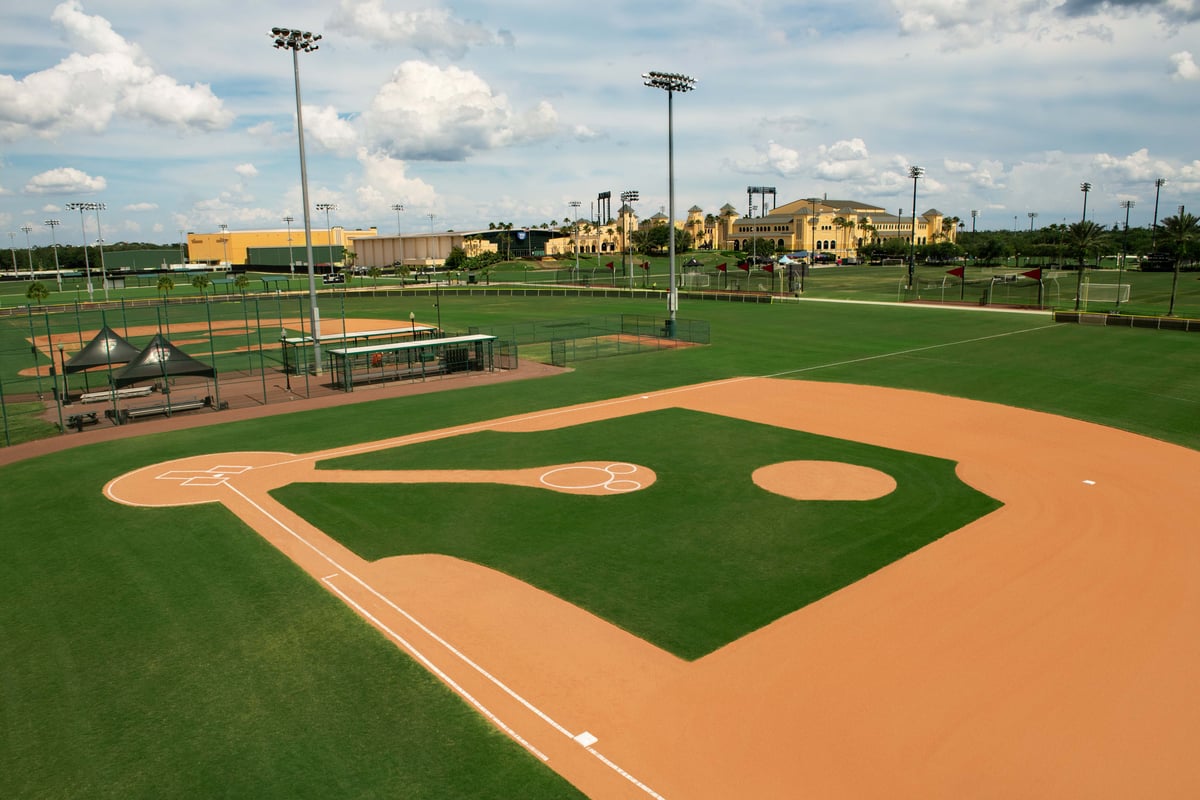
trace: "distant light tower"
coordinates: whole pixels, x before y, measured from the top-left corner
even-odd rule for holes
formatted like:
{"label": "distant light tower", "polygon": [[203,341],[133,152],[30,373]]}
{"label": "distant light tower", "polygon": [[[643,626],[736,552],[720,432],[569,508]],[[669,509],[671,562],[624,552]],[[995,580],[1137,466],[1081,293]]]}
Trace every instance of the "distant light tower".
{"label": "distant light tower", "polygon": [[1093,185],[1088,182],[1084,182],[1080,184],[1081,191],[1083,194],[1083,211],[1081,221],[1086,221],[1087,196]]}
{"label": "distant light tower", "polygon": [[915,227],[916,209],[917,181],[924,173],[923,169],[918,166],[911,166],[908,172],[908,176],[913,180],[913,200],[911,224],[912,225],[910,241],[910,254],[908,268],[908,284],[910,289],[914,284],[915,262],[915,249],[916,231]]}
{"label": "distant light tower", "polygon": [[405,211],[404,204],[392,204],[391,209],[396,212],[397,218],[397,236],[401,236],[401,219],[400,214]]}
{"label": "distant light tower", "polygon": [[319,203],[314,206],[317,211],[323,211],[327,219],[327,233],[328,251],[330,274],[334,273],[333,239],[330,218],[330,212],[338,209],[338,205],[334,203]]}
{"label": "distant light tower", "polygon": [[974,234],[976,231],[976,221],[979,214],[978,210],[972,209],[970,213],[972,221],[972,233]]}
{"label": "distant light tower", "polygon": [[675,337],[675,324],[678,301],[678,289],[676,280],[675,227],[674,175],[673,144],[673,93],[691,91],[696,83],[695,79],[687,75],[652,71],[642,75],[645,86],[666,90],[668,98],[668,177],[669,199],[669,281],[668,305],[669,317],[667,327],[668,337]]}
{"label": "distant light tower", "polygon": [[427,216],[430,222],[430,233],[432,234],[434,230],[433,224],[436,217],[436,213],[429,213],[425,216]]}
{"label": "distant light tower", "polygon": [[186,239],[186,232],[183,228],[179,230],[180,237],[179,241],[180,261],[180,267],[182,268],[186,267],[185,243]]}
{"label": "distant light tower", "polygon": [[32,249],[30,239],[30,234],[34,227],[28,223],[23,224],[20,229],[26,234],[27,242],[27,248],[29,267],[30,277],[31,283],[34,279],[34,271],[32,257]]}
{"label": "distant light tower", "polygon": [[621,193],[620,197],[623,205],[623,210],[627,205],[629,209],[624,215],[625,227],[625,247],[629,257],[628,277],[630,288],[633,289],[633,254],[630,241],[629,226],[630,218],[633,214],[631,203],[636,202],[640,199],[638,190],[626,190]]}
{"label": "distant light tower", "polygon": [[230,266],[228,256],[227,244],[228,240],[227,234],[228,226],[227,224],[222,223],[218,225],[221,231],[221,237],[219,240],[223,246],[223,259],[222,266],[227,268]]}
{"label": "distant light tower", "polygon": [[100,212],[106,209],[106,204],[101,202],[89,204],[96,215],[97,229],[97,245],[100,258],[100,264],[102,280],[102,286],[104,293],[105,300],[109,299],[107,279],[103,248],[103,241],[100,218]]}
{"label": "distant light tower", "polygon": [[1034,220],[1039,216],[1038,212],[1027,212],[1027,215],[1030,221],[1030,225],[1029,229],[1032,234],[1034,227]]}
{"label": "distant light tower", "polygon": [[86,236],[85,213],[98,204],[87,202],[70,202],[65,204],[65,208],[69,210],[76,210],[80,211],[81,217],[81,224],[83,252],[85,263],[86,286],[89,300],[92,300],[94,292],[90,270],[90,265],[88,257]]}
{"label": "distant light tower", "polygon": [[1130,209],[1135,206],[1135,201],[1131,200],[1125,200],[1120,203],[1121,207],[1125,209],[1125,220],[1122,241],[1122,254],[1119,269],[1115,311],[1119,313],[1121,297],[1121,282],[1125,263],[1127,256],[1127,239],[1129,227],[1129,223]]}
{"label": "distant light tower", "polygon": [[58,291],[62,291],[62,280],[57,251],[56,234],[54,229],[62,223],[56,219],[46,219],[43,224],[51,228],[52,238],[52,247],[54,255],[56,279],[57,283]]}
{"label": "distant light tower", "polygon": [[306,256],[309,291],[311,335],[313,342],[314,371],[319,375],[322,371],[320,348],[320,317],[317,299],[312,246],[310,209],[301,103],[301,93],[298,55],[300,51],[311,53],[319,49],[317,42],[323,37],[319,34],[286,28],[275,27],[270,33],[275,49],[290,49],[293,56],[295,94],[301,177],[302,198],[306,245]]}
{"label": "distant light tower", "polygon": [[1156,192],[1155,199],[1154,215],[1152,225],[1152,252],[1157,253],[1156,244],[1157,216],[1158,212],[1160,191],[1166,181],[1163,177],[1155,180]]}
{"label": "distant light tower", "polygon": [[10,252],[12,259],[13,275],[15,279],[18,275],[17,259],[15,253],[15,233],[10,231],[9,233],[10,239]]}
{"label": "distant light tower", "polygon": [[569,206],[573,209],[574,242],[575,258],[575,276],[578,280],[579,270],[579,219],[578,210],[581,205],[581,201],[575,200],[569,202]]}
{"label": "distant light tower", "polygon": [[292,244],[293,240],[292,236],[291,225],[295,217],[291,215],[287,215],[281,218],[287,226],[287,238],[289,253],[289,268],[290,274],[294,275],[294,265],[295,267],[293,248]]}

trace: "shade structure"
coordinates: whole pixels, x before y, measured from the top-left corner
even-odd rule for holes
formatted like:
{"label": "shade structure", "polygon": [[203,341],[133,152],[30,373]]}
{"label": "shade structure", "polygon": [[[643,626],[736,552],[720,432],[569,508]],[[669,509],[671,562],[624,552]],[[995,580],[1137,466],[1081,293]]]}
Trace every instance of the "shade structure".
{"label": "shade structure", "polygon": [[215,377],[215,368],[188,355],[164,338],[161,334],[157,334],[135,358],[113,375],[113,383],[116,388],[130,385],[141,381],[183,376],[194,376]]}
{"label": "shade structure", "polygon": [[139,356],[139,350],[106,325],[96,335],[81,351],[77,353],[63,365],[63,372],[69,374],[97,367],[126,364]]}

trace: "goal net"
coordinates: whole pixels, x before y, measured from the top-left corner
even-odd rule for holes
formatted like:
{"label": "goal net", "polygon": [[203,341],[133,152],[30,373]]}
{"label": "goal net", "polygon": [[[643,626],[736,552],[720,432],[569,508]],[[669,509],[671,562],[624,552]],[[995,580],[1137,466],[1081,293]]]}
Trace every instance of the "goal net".
{"label": "goal net", "polygon": [[1128,302],[1130,298],[1130,284],[1109,284],[1095,283],[1085,280],[1081,287],[1081,298],[1082,305],[1085,310],[1089,304],[1111,304]]}

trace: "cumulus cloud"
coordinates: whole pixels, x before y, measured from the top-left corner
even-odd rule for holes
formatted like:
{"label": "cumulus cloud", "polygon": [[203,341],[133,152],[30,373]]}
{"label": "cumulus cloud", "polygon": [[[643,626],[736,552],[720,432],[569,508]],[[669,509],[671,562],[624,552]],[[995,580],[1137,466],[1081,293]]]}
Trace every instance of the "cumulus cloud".
{"label": "cumulus cloud", "polygon": [[1170,62],[1171,66],[1169,73],[1172,79],[1179,80],[1195,80],[1200,79],[1200,69],[1195,62],[1192,55],[1189,51],[1181,51],[1170,56]]}
{"label": "cumulus cloud", "polygon": [[88,194],[102,191],[108,186],[104,177],[93,177],[77,169],[70,167],[63,167],[43,172],[30,178],[24,189],[25,193],[38,194]]}
{"label": "cumulus cloud", "polygon": [[1066,0],[1061,6],[1062,12],[1069,16],[1084,16],[1103,12],[1114,13],[1154,12],[1171,22],[1185,22],[1200,19],[1200,4],[1195,0]]}
{"label": "cumulus cloud", "polygon": [[543,140],[557,132],[559,125],[557,111],[545,101],[522,113],[513,109],[506,95],[494,92],[476,73],[455,67],[441,68],[424,62],[408,61],[397,67],[389,81],[382,86],[363,115],[368,140],[373,147],[397,158],[437,160],[460,160],[475,152]]}
{"label": "cumulus cloud", "polygon": [[158,209],[158,204],[150,202],[142,202],[123,206],[122,210],[133,212],[152,211]]}
{"label": "cumulus cloud", "polygon": [[947,158],[943,160],[943,167],[947,173],[956,174],[970,173],[974,171],[974,167],[971,163],[955,161]]}
{"label": "cumulus cloud", "polygon": [[869,159],[869,153],[865,143],[860,137],[848,140],[841,140],[829,146],[822,145],[818,149],[818,162],[816,166],[816,174],[822,178],[835,181],[843,181],[868,177],[875,171]]}
{"label": "cumulus cloud", "polygon": [[333,153],[346,156],[353,154],[359,143],[359,135],[350,121],[338,115],[337,110],[330,106],[318,107],[304,106],[304,124],[306,140]]}
{"label": "cumulus cloud", "polygon": [[259,174],[258,170],[252,163],[245,163],[237,165],[234,169],[234,172],[242,178],[254,178]]}
{"label": "cumulus cloud", "polygon": [[215,130],[227,127],[233,116],[205,84],[184,85],[156,71],[138,46],[123,39],[102,17],[85,15],[78,0],[69,0],[54,8],[50,20],[59,27],[75,52],[51,68],[30,74],[19,80],[10,75],[0,75],[0,139],[13,140],[32,135],[50,137],[72,130],[99,132],[107,128],[115,116],[188,130]]}
{"label": "cumulus cloud", "polygon": [[1116,157],[1105,153],[1097,154],[1092,161],[1103,172],[1109,173],[1119,180],[1146,182],[1153,182],[1157,177],[1170,176],[1173,172],[1171,165],[1164,161],[1151,158],[1147,149],[1143,148],[1126,156]]}
{"label": "cumulus cloud", "polygon": [[961,47],[985,40],[1002,38],[1014,34],[1032,34],[1038,38],[1061,39],[1080,37],[1108,39],[1112,34],[1111,21],[1132,15],[1149,15],[1171,25],[1200,20],[1200,0],[891,0],[898,15],[901,32],[905,34],[944,33],[947,47]]}
{"label": "cumulus cloud", "polygon": [[342,0],[328,24],[329,29],[367,40],[379,46],[397,46],[411,48],[427,56],[433,56],[440,53],[456,59],[463,57],[471,47],[513,43],[512,33],[503,30],[493,33],[478,23],[459,19],[446,9],[433,7],[391,12],[385,9],[382,0]]}
{"label": "cumulus cloud", "polygon": [[364,147],[359,147],[356,157],[363,170],[363,183],[355,189],[358,207],[366,211],[381,213],[400,201],[415,207],[427,207],[434,204],[436,194],[432,186],[420,179],[408,177],[405,162],[378,151],[371,151]]}

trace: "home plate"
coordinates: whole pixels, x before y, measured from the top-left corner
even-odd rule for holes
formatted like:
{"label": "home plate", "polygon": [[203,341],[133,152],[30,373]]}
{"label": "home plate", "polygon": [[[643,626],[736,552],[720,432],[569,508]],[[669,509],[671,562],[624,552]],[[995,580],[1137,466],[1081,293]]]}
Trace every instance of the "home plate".
{"label": "home plate", "polygon": [[584,747],[590,747],[598,741],[598,738],[586,731],[585,731],[572,738]]}

